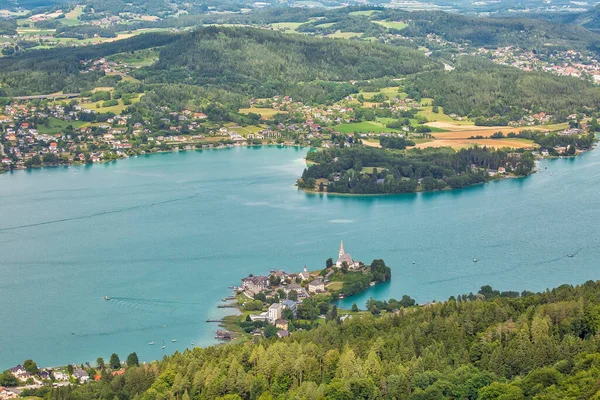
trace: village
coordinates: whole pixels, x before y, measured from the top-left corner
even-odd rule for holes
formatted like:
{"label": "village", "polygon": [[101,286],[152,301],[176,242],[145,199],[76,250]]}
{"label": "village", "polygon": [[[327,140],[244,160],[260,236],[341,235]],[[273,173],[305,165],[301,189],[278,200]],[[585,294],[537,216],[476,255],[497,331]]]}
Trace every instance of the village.
{"label": "village", "polygon": [[[14,399],[20,397],[24,391],[33,390],[49,386],[56,387],[67,386],[75,384],[84,384],[91,380],[98,381],[102,379],[102,373],[88,363],[80,365],[74,364],[63,367],[50,367],[38,369],[37,365],[31,360],[27,360],[23,364],[19,364],[9,369],[2,374],[2,381],[7,382],[12,382],[10,386],[4,386],[0,385],[0,400]],[[125,365],[108,372],[113,376],[123,375],[125,371]]]}
{"label": "village", "polygon": [[282,270],[271,270],[268,275],[250,276],[242,279],[240,287],[230,287],[235,291],[233,296],[221,300],[235,300],[234,304],[242,313],[241,317],[234,316],[238,323],[234,325],[236,333],[223,329],[216,330],[216,338],[222,340],[230,340],[244,333],[256,337],[287,337],[296,330],[311,329],[323,321],[334,320],[341,322],[353,316],[349,313],[338,314],[337,307],[331,304],[333,300],[360,293],[379,282],[388,281],[391,277],[391,271],[382,260],[374,260],[371,265],[366,265],[355,259],[345,251],[342,241],[335,263],[331,258],[327,260],[324,269],[311,272],[305,267],[300,273],[288,273]]}

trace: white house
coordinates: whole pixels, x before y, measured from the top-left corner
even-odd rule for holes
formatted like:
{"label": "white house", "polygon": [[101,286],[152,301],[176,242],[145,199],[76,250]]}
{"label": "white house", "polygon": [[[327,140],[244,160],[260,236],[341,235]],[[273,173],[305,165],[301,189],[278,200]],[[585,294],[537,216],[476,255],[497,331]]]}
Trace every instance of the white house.
{"label": "white house", "polygon": [[56,371],[56,370],[52,372],[52,376],[53,375],[55,380],[58,381],[66,381],[69,379],[69,375],[60,371]]}
{"label": "white house", "polygon": [[282,305],[278,303],[274,303],[269,307],[268,312],[268,321],[273,324],[278,320],[281,319],[282,313],[282,309],[283,309]]}
{"label": "white house", "polygon": [[309,293],[324,292],[325,290],[325,286],[323,281],[319,279],[316,279],[309,283],[308,288]]}

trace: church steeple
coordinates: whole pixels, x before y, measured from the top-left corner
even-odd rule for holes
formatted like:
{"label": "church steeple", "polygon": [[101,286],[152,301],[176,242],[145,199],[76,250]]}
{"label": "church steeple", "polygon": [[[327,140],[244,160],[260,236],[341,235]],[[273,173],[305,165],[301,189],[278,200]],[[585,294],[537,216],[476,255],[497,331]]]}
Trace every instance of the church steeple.
{"label": "church steeple", "polygon": [[339,253],[339,258],[341,258],[345,253],[343,245],[343,241],[341,241],[341,243]]}

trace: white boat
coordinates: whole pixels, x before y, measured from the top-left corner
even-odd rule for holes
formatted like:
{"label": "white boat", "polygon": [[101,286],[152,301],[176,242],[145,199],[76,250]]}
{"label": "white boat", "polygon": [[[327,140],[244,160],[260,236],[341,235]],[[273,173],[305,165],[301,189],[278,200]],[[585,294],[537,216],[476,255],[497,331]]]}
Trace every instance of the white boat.
{"label": "white boat", "polygon": [[172,339],[171,342],[177,342],[177,340],[176,339]]}
{"label": "white boat", "polygon": [[474,257],[473,262],[477,263],[475,262],[477,262],[479,261],[475,258]]}
{"label": "white boat", "polygon": [[162,344],[161,349],[165,349],[166,347],[164,343],[164,339],[163,341],[163,346]]}
{"label": "white boat", "polygon": [[152,341],[147,344],[149,345],[154,345],[155,343],[156,342]]}
{"label": "white boat", "polygon": [[107,301],[112,299],[108,296],[105,296],[103,297],[105,301],[106,299]]}

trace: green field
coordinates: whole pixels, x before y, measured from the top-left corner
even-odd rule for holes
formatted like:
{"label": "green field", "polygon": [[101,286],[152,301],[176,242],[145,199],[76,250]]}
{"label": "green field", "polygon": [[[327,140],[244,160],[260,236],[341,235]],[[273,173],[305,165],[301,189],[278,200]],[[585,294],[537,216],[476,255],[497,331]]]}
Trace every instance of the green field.
{"label": "green field", "polygon": [[85,124],[85,122],[79,121],[66,121],[58,119],[53,117],[48,117],[48,126],[41,124],[37,126],[38,132],[44,134],[54,134],[61,133],[67,126],[71,125],[75,128],[79,128]]}
{"label": "green field", "polygon": [[349,15],[358,16],[369,16],[376,12],[378,10],[367,10],[363,11],[356,11],[349,13]]}
{"label": "green field", "polygon": [[77,25],[81,24],[81,21],[77,18],[83,13],[84,7],[85,6],[79,5],[69,12],[65,14],[65,18],[60,20],[61,24],[63,24],[69,26]]}
{"label": "green field", "polygon": [[332,34],[326,35],[326,37],[333,38],[349,39],[355,37],[362,35],[360,34],[362,33],[350,32],[342,32],[339,30]]}
{"label": "green field", "polygon": [[303,24],[304,23],[294,22],[282,22],[278,23],[274,23],[270,24],[270,26],[276,29],[289,32],[292,33],[296,33],[299,26]]}
{"label": "green field", "polygon": [[[81,107],[96,111],[102,113],[111,112],[118,115],[122,113],[128,106],[123,104],[122,99],[119,99],[119,104],[115,106],[106,107],[102,107],[103,101],[94,102],[90,103],[85,103],[81,104]],[[131,99],[132,103],[135,103],[139,101],[141,97],[141,94],[136,98]]]}
{"label": "green field", "polygon": [[452,123],[458,125],[469,125],[473,123],[467,119],[460,121],[456,120],[449,116],[443,113],[443,108],[439,106],[439,113],[434,113],[432,110],[433,106],[426,106],[421,109],[417,114],[417,116],[425,117],[430,122],[445,122]]}
{"label": "green field", "polygon": [[407,24],[403,22],[391,21],[379,21],[375,20],[377,21],[372,21],[383,26],[386,28],[391,29],[395,29],[399,30],[403,29],[408,26]]}
{"label": "green field", "polygon": [[107,57],[108,60],[122,63],[131,65],[132,66],[149,66],[153,64],[158,60],[159,56],[158,50],[150,49],[145,49],[143,50],[139,50],[132,53],[122,53],[116,54],[112,56]]}

